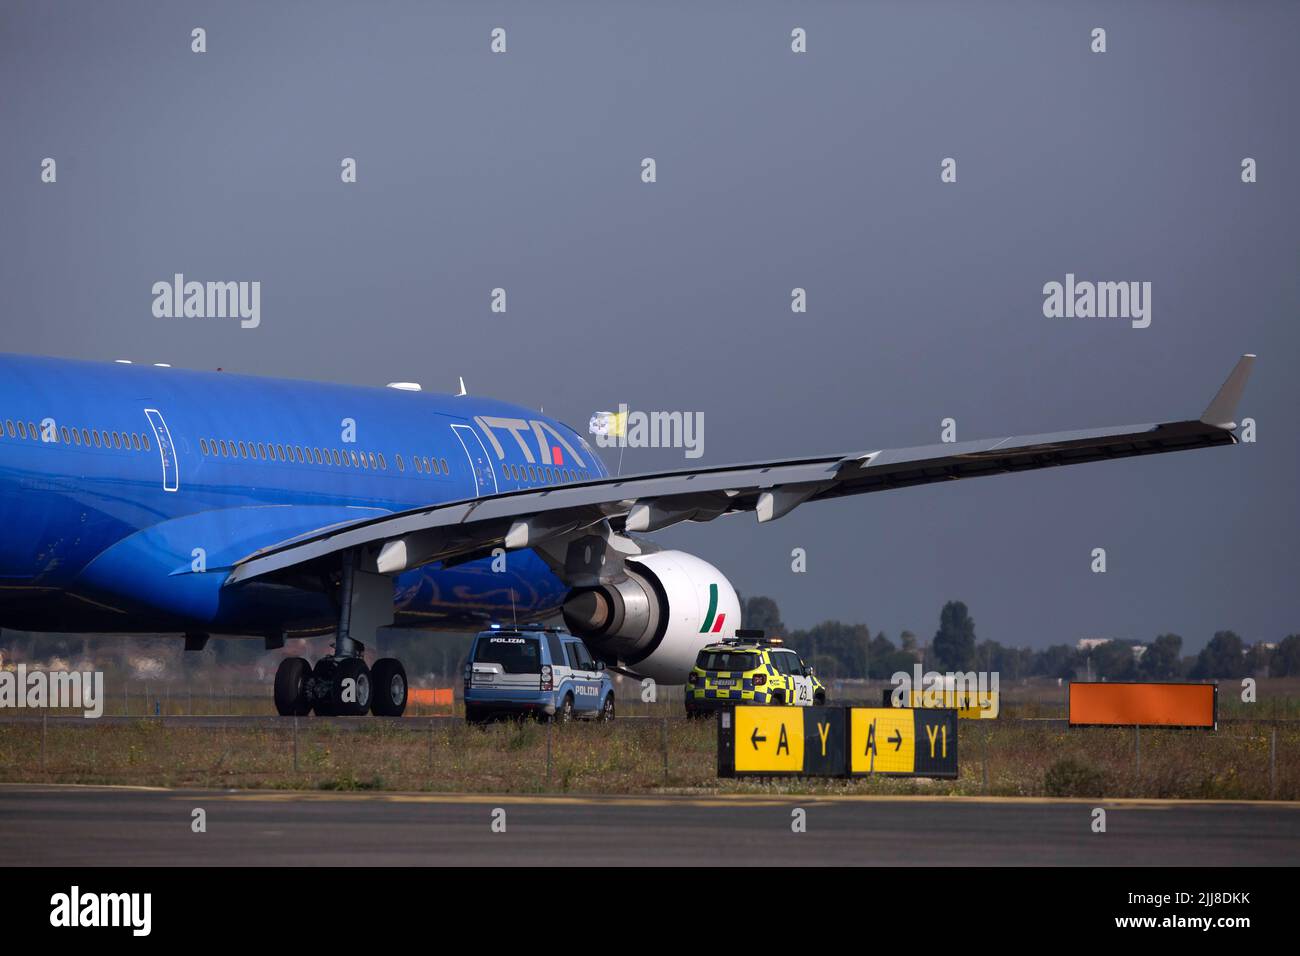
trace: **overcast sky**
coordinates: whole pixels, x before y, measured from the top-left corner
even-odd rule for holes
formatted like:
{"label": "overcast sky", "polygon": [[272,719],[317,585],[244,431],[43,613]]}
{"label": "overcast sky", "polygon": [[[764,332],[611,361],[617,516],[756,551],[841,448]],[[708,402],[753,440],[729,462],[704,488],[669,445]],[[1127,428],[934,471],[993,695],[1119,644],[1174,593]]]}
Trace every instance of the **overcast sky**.
{"label": "overcast sky", "polygon": [[[930,637],[945,599],[967,601],[981,637],[1030,647],[1094,636],[1146,639],[1174,630],[1195,650],[1220,628],[1268,642],[1300,629],[1297,380],[1300,244],[1297,112],[1299,5],[1292,3],[356,3],[5,3],[0,6],[0,277],[3,351],[142,361],[359,384],[412,380],[542,407],[584,431],[590,413],[618,405],[705,414],[704,464],[934,443],[949,416],[963,439],[1197,417],[1241,352],[1260,354],[1241,414],[1259,422],[1256,444],[910,489],[806,506],[761,529],[749,515],[668,531],[659,538],[716,562],[743,593],[772,595],[795,627],[832,617]],[[151,286],[179,272],[191,279],[261,281],[261,324],[153,317]],[[1043,286],[1070,273],[1082,280],[1151,282],[1151,323],[1043,316]],[[623,472],[682,466],[682,451],[627,450]],[[489,311],[494,287],[507,289],[507,313]],[[807,289],[807,313],[791,312],[792,288]],[[1089,571],[1095,547],[1107,549],[1107,573]],[[807,573],[791,573],[794,547],[807,549]],[[506,53],[490,52],[492,28],[506,29]],[[358,182],[341,182],[343,158],[356,158]],[[43,158],[56,159],[57,183],[41,183]],[[940,162],[956,159],[957,182],[940,182]],[[205,28],[207,53],[191,52],[192,28]],[[807,30],[807,53],[791,52],[793,28]],[[1242,183],[1243,158],[1257,160],[1258,182]],[[642,183],[643,158],[655,158],[658,182]],[[1106,53],[1091,52],[1093,28],[1106,29]]]}

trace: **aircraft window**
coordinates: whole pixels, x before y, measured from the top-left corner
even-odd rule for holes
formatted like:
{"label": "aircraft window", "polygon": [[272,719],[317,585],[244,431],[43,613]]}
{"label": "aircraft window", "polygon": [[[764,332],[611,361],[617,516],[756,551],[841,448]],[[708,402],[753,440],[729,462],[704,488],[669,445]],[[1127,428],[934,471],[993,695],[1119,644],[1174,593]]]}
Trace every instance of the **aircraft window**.
{"label": "aircraft window", "polygon": [[110,441],[109,432],[106,430],[102,430],[101,433],[103,444],[105,448],[109,447]]}
{"label": "aircraft window", "polygon": [[[87,446],[91,444],[90,436],[88,430],[83,428],[81,431],[81,435],[83,440],[83,444]],[[10,433],[12,437],[12,430]]]}
{"label": "aircraft window", "polygon": [[449,474],[449,470],[447,462],[445,458],[441,460],[441,465],[443,474]]}
{"label": "aircraft window", "polygon": [[62,440],[64,444],[69,444],[71,441],[69,430],[66,426],[61,426],[61,432]]}
{"label": "aircraft window", "polygon": [[359,467],[357,455],[355,451],[345,451],[345,455],[350,458],[351,467]]}
{"label": "aircraft window", "polygon": [[112,444],[115,449],[121,449],[121,442],[119,433],[115,432],[112,432],[111,435]]}
{"label": "aircraft window", "polygon": [[338,452],[335,448],[334,450],[330,450],[326,453],[332,458],[332,463],[336,466],[340,465],[340,460]]}
{"label": "aircraft window", "polygon": [[240,457],[247,458],[247,453],[245,444],[243,441],[239,441],[237,445]]}
{"label": "aircraft window", "polygon": [[142,438],[143,450],[149,451],[151,446],[150,440],[147,433],[142,434]]}
{"label": "aircraft window", "polygon": [[26,430],[25,425],[21,420],[17,423],[18,433],[19,437],[26,439]]}
{"label": "aircraft window", "polygon": [[362,468],[370,468],[369,464],[367,460],[367,455],[364,451],[360,453],[360,464]]}
{"label": "aircraft window", "polygon": [[509,473],[509,469],[507,465],[503,463],[501,466],[502,475],[508,480],[510,476]]}
{"label": "aircraft window", "polygon": [[81,432],[74,428],[71,433],[72,435],[74,445],[81,446]]}
{"label": "aircraft window", "polygon": [[15,436],[15,429],[14,424],[12,420],[7,420],[6,423],[8,434],[11,438]]}
{"label": "aircraft window", "polygon": [[386,470],[387,466],[383,453],[382,452],[378,454],[378,460],[381,470]]}
{"label": "aircraft window", "polygon": [[39,434],[37,427],[35,424],[29,421],[28,424],[28,437],[35,441],[38,438]]}
{"label": "aircraft window", "polygon": [[101,447],[101,437],[100,432],[96,431],[92,431],[91,435],[93,439],[94,446],[97,448]]}
{"label": "aircraft window", "polygon": [[132,437],[132,445],[134,450],[141,450],[141,445],[140,436],[134,432],[131,437]]}
{"label": "aircraft window", "polygon": [[[425,470],[426,472],[430,472],[433,470],[430,466],[429,460],[427,457],[423,459]],[[434,461],[436,466],[436,458]]]}
{"label": "aircraft window", "polygon": [[528,467],[528,478],[529,482],[536,482],[536,470],[534,466],[530,464]]}
{"label": "aircraft window", "polygon": [[369,467],[373,469],[377,468],[376,458],[375,453],[371,452],[367,453],[363,453],[363,463],[368,456],[369,462]]}
{"label": "aircraft window", "polygon": [[207,442],[205,438],[200,438],[200,445],[202,454],[206,456],[209,452]]}
{"label": "aircraft window", "polygon": [[396,453],[394,460],[397,468],[399,472],[404,472],[405,466],[403,458],[400,453]]}
{"label": "aircraft window", "polygon": [[219,440],[218,443],[219,452],[222,457],[226,457],[227,453],[226,445],[224,440]]}
{"label": "aircraft window", "polygon": [[423,471],[421,460],[418,456],[413,456],[412,460],[413,466],[417,473],[422,473]]}
{"label": "aircraft window", "polygon": [[130,450],[130,438],[129,434],[125,432],[121,432],[120,435],[122,448],[126,450]]}

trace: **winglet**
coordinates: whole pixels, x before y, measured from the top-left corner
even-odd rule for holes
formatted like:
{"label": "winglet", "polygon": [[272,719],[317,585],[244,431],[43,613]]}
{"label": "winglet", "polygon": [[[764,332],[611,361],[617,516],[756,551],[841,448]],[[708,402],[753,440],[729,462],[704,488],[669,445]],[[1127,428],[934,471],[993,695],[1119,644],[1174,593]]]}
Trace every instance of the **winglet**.
{"label": "winglet", "polygon": [[1237,406],[1242,396],[1256,357],[1254,354],[1245,354],[1240,359],[1200,419],[1203,424],[1231,431],[1237,427],[1235,419]]}

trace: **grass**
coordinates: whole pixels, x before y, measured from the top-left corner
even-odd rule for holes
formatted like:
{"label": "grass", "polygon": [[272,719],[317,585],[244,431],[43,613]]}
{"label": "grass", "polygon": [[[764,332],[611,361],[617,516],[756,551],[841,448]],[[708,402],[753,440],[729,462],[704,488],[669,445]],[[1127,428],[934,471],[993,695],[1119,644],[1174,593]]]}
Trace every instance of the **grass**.
{"label": "grass", "polygon": [[[0,725],[0,780],[175,787],[519,793],[633,794],[672,792],[943,794],[1028,796],[1300,799],[1300,725],[1248,722],[1227,724],[1218,731],[1142,730],[1136,746],[1132,729],[1069,729],[1057,724],[1012,720],[959,722],[960,776],[955,780],[899,779],[719,779],[716,775],[716,730],[713,723],[668,719],[666,774],[663,720],[618,720],[611,724],[543,725],[529,722],[470,727],[459,721],[409,720],[371,723],[352,730],[302,717],[296,741],[291,720],[272,726],[196,727],[154,720],[112,725],[70,726],[51,720],[46,731],[42,765],[42,721],[38,718]],[[1270,777],[1270,748],[1276,732],[1276,783]]]}

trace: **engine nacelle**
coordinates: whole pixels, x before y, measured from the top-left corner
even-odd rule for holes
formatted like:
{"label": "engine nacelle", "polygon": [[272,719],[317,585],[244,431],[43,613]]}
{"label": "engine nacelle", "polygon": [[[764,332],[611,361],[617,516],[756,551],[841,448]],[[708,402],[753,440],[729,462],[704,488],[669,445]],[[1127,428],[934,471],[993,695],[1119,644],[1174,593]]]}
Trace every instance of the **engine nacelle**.
{"label": "engine nacelle", "polygon": [[728,579],[712,565],[686,552],[667,550],[625,559],[626,579],[620,583],[572,590],[562,609],[568,630],[583,639],[596,656],[664,684],[684,683],[701,648],[733,634],[740,625],[740,602]]}

